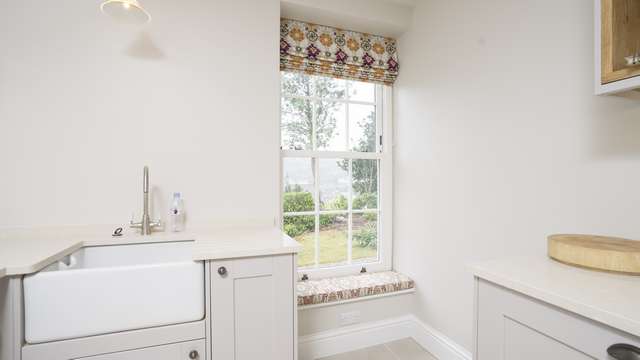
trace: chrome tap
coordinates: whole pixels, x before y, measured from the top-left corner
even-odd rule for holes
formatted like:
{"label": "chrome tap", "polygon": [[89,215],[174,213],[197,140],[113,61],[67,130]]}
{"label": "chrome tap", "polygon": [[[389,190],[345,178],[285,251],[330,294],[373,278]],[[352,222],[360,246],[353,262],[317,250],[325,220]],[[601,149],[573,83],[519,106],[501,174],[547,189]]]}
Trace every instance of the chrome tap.
{"label": "chrome tap", "polygon": [[143,213],[141,222],[134,223],[132,219],[130,222],[130,228],[137,228],[141,229],[141,235],[150,235],[154,229],[163,226],[160,220],[151,222],[149,212],[149,171],[147,166],[144,166],[143,173]]}

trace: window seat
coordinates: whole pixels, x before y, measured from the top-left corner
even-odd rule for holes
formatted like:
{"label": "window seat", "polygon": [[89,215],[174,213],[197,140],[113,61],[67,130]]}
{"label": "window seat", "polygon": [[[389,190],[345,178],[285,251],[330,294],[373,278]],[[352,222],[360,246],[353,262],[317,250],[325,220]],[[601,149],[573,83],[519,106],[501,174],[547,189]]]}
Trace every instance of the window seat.
{"label": "window seat", "polygon": [[297,299],[299,308],[317,307],[321,306],[367,299],[377,297],[396,295],[403,293],[413,292],[415,289],[415,282],[407,276],[393,271],[386,272],[368,273],[343,277],[326,278],[324,279],[300,281],[297,284]]}

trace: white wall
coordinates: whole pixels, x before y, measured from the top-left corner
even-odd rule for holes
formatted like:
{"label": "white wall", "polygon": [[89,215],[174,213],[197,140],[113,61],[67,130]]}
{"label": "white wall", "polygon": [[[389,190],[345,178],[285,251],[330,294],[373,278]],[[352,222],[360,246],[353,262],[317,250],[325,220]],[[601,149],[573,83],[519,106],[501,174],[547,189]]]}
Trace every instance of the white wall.
{"label": "white wall", "polygon": [[357,313],[357,323],[364,323],[404,316],[413,313],[415,298],[415,294],[404,294],[404,295],[376,298],[369,300],[323,307],[307,309],[298,311],[298,332],[300,336],[308,335],[330,330],[334,330],[349,324],[343,324],[341,320],[341,314],[350,313]]}
{"label": "white wall", "polygon": [[281,0],[281,16],[288,18],[345,29],[385,36],[396,37],[403,33],[409,27],[415,0],[285,0]]}
{"label": "white wall", "polygon": [[607,234],[640,239],[640,228],[637,209],[640,199],[640,97],[597,97],[593,95],[593,19],[592,0],[536,0],[524,1],[502,0],[471,1],[457,0],[423,0],[417,5],[412,28],[399,40],[401,71],[395,87],[395,207],[394,212],[395,266],[417,280],[418,316],[470,350],[472,342],[472,277],[464,265],[474,261],[520,254],[544,256],[547,235],[558,232]]}
{"label": "white wall", "polygon": [[122,223],[128,221],[133,211],[140,217],[142,168],[145,163],[150,166],[156,211],[164,214],[171,191],[182,191],[191,223],[251,219],[272,221],[278,214],[279,75],[278,70],[279,2],[274,0],[141,0],[154,19],[145,28],[123,28],[99,12],[99,1],[82,0],[48,1],[0,1],[0,226]]}

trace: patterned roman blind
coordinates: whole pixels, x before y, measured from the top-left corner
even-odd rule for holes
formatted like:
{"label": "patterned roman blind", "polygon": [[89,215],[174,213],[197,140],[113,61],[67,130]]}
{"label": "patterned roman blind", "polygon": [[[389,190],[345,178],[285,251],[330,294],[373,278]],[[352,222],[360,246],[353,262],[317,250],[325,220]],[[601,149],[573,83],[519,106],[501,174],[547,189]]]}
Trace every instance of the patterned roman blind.
{"label": "patterned roman blind", "polygon": [[398,74],[399,65],[395,40],[390,38],[345,30],[288,19],[281,19],[280,38],[280,70],[295,71],[360,81],[364,81],[392,85]]}

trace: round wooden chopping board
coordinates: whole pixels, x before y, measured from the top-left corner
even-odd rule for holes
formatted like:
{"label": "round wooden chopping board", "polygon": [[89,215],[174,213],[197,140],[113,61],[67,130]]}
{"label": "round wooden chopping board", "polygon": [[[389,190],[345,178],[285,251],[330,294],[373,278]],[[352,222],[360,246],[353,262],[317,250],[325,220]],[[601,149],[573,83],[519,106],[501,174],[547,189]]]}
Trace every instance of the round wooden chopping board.
{"label": "round wooden chopping board", "polygon": [[552,258],[561,262],[572,265],[595,269],[636,275],[640,275],[640,241],[636,241],[620,238],[589,235],[567,234],[548,235],[548,255]]}

